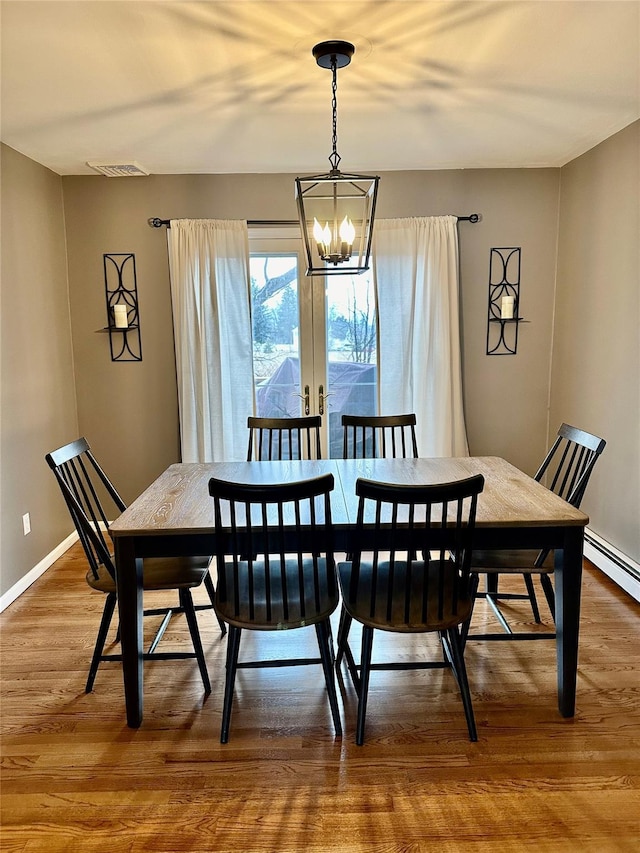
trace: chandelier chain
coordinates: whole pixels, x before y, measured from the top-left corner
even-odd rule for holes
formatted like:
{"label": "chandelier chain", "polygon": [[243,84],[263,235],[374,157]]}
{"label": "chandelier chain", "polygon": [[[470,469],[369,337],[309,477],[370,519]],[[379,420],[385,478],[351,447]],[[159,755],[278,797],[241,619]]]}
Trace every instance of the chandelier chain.
{"label": "chandelier chain", "polygon": [[341,158],[337,151],[337,58],[334,54],[331,59],[332,81],[332,117],[333,121],[332,128],[332,154],[328,157],[333,170],[337,172]]}

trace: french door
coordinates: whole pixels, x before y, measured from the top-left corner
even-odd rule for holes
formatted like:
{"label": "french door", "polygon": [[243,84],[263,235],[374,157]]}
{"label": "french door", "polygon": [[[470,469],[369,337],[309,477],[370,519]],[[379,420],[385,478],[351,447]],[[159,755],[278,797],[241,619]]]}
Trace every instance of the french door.
{"label": "french door", "polygon": [[263,234],[259,236],[250,235],[250,264],[253,332],[253,364],[257,415],[263,417],[323,415],[322,453],[325,458],[342,457],[342,437],[341,414],[377,414],[377,322],[373,284],[370,274],[306,277],[300,237]]}

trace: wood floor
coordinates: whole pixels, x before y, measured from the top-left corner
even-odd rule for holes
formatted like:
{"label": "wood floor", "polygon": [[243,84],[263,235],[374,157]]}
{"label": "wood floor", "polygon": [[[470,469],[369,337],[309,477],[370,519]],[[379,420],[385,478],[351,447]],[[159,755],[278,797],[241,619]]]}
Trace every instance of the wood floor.
{"label": "wood floor", "polygon": [[[76,545],[0,617],[2,652],[2,851],[9,853],[47,851],[166,853],[177,851],[400,853],[431,851],[582,851],[640,851],[640,606],[587,563],[585,574],[576,718],[563,720],[557,711],[554,642],[468,644],[467,661],[479,734],[479,743],[469,743],[462,707],[451,672],[439,670],[372,674],[365,746],[354,745],[355,694],[346,676],[341,683],[345,736],[335,740],[320,670],[314,667],[240,672],[229,745],[219,745],[225,643],[209,610],[198,614],[214,691],[204,702],[201,682],[194,661],[153,662],[145,670],[145,719],[139,731],[126,728],[119,664],[102,665],[92,695],[82,692],[103,598],[86,587],[82,556]],[[373,646],[378,655],[439,653],[431,639],[384,636]],[[311,649],[315,638],[305,630],[282,635],[253,635],[241,651],[252,655],[274,642],[289,653],[292,644]],[[188,647],[188,633],[181,616],[162,643]],[[526,608],[518,603],[515,620],[530,621]],[[477,622],[482,625],[485,603],[480,603]]]}

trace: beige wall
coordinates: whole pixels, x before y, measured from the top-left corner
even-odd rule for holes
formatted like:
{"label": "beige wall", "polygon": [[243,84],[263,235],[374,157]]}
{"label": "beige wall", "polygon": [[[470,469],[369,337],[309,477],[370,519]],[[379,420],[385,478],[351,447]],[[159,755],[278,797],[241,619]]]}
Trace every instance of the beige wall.
{"label": "beige wall", "polygon": [[[165,230],[149,228],[148,217],[295,219],[293,175],[202,175],[117,179],[78,176],[63,178],[69,254],[69,270],[80,431],[88,436],[128,500],[134,497],[169,463],[178,459],[178,421]],[[382,175],[378,215],[384,217],[480,212],[483,218],[480,224],[460,223],[466,401],[471,453],[503,455],[528,472],[534,471],[546,447],[548,387],[557,232],[558,170],[461,170],[436,172],[395,172]],[[132,252],[136,254],[143,356],[142,363],[111,363],[107,337],[94,333],[106,322],[102,262],[103,253]],[[522,326],[518,354],[514,357],[486,357],[486,344],[489,248],[497,246],[522,246],[522,309],[532,323]]]}
{"label": "beige wall", "polygon": [[551,383],[551,424],[564,420],[605,437],[608,444],[594,474],[583,505],[591,520],[591,529],[636,561],[640,562],[640,221],[640,122],[635,123],[562,168],[555,334]]}
{"label": "beige wall", "polygon": [[[77,435],[77,423],[67,285],[65,237],[61,177],[5,146],[1,146],[2,246],[1,289],[1,365],[0,496],[1,502],[0,595],[4,593],[37,564],[71,532],[72,526],[57,486],[44,460],[44,454]],[[22,515],[29,512],[33,531],[27,536],[23,536]]]}

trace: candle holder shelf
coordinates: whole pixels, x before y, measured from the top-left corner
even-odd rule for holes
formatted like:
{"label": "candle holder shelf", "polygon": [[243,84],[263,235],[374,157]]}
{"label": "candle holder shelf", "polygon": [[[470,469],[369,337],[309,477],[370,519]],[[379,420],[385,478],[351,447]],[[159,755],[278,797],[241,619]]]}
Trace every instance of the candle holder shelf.
{"label": "candle holder shelf", "polygon": [[103,258],[106,306],[108,326],[103,330],[109,333],[111,361],[141,361],[142,357],[135,255],[131,253],[104,253]]}
{"label": "candle holder shelf", "polygon": [[[507,248],[490,248],[490,257],[487,332],[486,355],[515,355],[517,351],[519,324],[527,321],[519,315],[521,259],[521,247],[509,247]],[[505,305],[503,300],[510,297],[514,300],[512,306]],[[503,316],[508,311],[512,316]]]}

